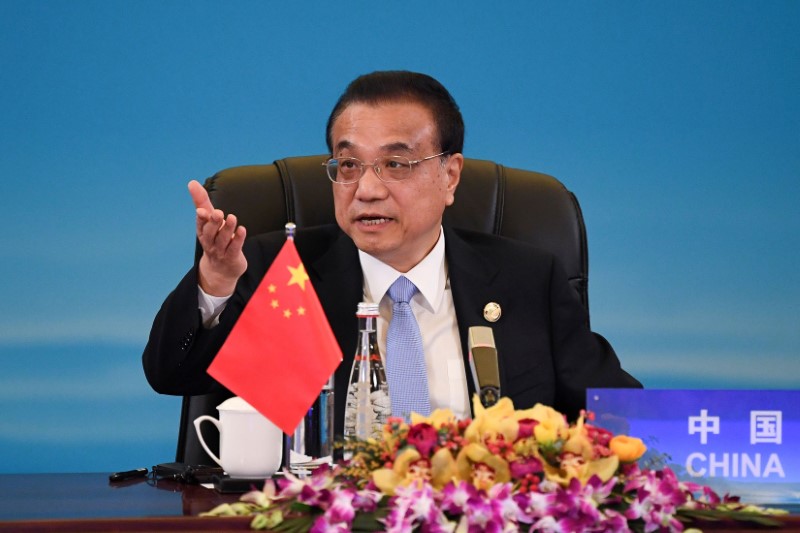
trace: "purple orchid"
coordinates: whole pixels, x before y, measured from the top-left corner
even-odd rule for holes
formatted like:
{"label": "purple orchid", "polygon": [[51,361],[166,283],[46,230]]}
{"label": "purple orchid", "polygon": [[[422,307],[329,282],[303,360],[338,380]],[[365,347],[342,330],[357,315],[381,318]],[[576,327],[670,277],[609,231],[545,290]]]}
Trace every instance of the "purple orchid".
{"label": "purple orchid", "polygon": [[277,480],[280,490],[279,496],[290,498],[299,496],[301,493],[305,493],[305,498],[311,498],[314,493],[327,489],[333,485],[334,481],[334,473],[328,465],[322,465],[316,469],[310,477],[300,478],[284,470],[284,479]]}
{"label": "purple orchid", "polygon": [[333,497],[330,506],[325,510],[324,514],[317,519],[311,529],[311,531],[316,533],[333,532],[346,532],[352,530],[352,522],[355,517],[356,512],[353,506],[353,500],[355,496],[355,491],[348,489],[337,490],[332,492]]}
{"label": "purple orchid", "polygon": [[310,533],[349,533],[352,529],[350,525],[346,524],[336,524],[327,522],[324,516],[322,516],[317,519],[309,530]]}
{"label": "purple orchid", "polygon": [[487,495],[505,522],[515,523],[525,522],[527,518],[526,514],[522,511],[514,498],[514,491],[512,483],[505,483],[496,485],[490,488]]}
{"label": "purple orchid", "polygon": [[356,511],[368,513],[374,512],[377,508],[379,503],[383,497],[383,495],[380,491],[368,489],[364,489],[359,491],[355,492],[353,500],[353,506]]}
{"label": "purple orchid", "polygon": [[478,491],[472,484],[465,481],[460,481],[456,483],[451,482],[446,485],[441,492],[442,496],[440,505],[444,511],[456,515],[464,514],[470,500],[476,496]]}
{"label": "purple orchid", "polygon": [[469,532],[503,532],[505,524],[502,515],[490,499],[479,493],[479,495],[471,500],[466,512],[467,523]]}
{"label": "purple orchid", "polygon": [[548,515],[555,501],[555,494],[542,492],[530,492],[526,493],[517,493],[513,497],[521,514],[520,522],[531,523]]}
{"label": "purple orchid", "polygon": [[636,475],[630,477],[624,487],[624,492],[634,492],[635,496],[624,513],[627,519],[639,519],[645,523],[644,531],[649,532],[658,530],[677,531],[683,531],[683,524],[675,518],[678,508],[693,500],[689,490],[691,486],[679,482],[673,471],[667,467],[659,471],[645,470],[636,472]]}
{"label": "purple orchid", "polygon": [[391,501],[393,510],[387,518],[386,524],[390,527],[405,527],[406,523],[426,525],[425,530],[440,529],[440,525],[448,523],[441,507],[435,499],[435,492],[429,483],[424,483],[419,486],[398,487],[394,496]]}

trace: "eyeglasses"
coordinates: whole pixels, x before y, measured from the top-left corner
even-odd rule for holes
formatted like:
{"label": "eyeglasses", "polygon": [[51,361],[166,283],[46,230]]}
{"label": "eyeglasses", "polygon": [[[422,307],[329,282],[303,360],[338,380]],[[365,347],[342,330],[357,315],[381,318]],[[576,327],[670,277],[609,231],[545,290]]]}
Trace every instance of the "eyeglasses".
{"label": "eyeglasses", "polygon": [[353,184],[359,181],[365,174],[367,167],[372,167],[379,179],[384,182],[396,182],[405,180],[412,175],[413,165],[441,156],[448,155],[447,151],[416,160],[410,160],[403,156],[384,156],[376,158],[372,163],[366,163],[357,158],[352,157],[330,158],[324,162],[329,179],[334,183],[346,185]]}

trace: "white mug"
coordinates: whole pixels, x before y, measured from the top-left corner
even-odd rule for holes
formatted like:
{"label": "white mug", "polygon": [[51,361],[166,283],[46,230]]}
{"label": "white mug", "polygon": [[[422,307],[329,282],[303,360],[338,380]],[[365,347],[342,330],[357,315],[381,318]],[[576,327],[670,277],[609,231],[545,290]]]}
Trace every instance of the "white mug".
{"label": "white mug", "polygon": [[[200,416],[193,421],[200,443],[209,456],[232,477],[247,478],[268,478],[278,471],[282,458],[283,432],[240,397],[232,397],[218,406],[219,420],[207,415]],[[200,428],[203,421],[212,422],[220,431],[220,457],[216,456],[205,443]]]}

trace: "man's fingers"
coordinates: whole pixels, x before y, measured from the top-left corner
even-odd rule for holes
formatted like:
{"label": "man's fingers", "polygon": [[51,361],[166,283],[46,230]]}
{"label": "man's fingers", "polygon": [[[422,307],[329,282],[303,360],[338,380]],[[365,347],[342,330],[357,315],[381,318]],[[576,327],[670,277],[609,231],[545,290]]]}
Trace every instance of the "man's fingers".
{"label": "man's fingers", "polygon": [[213,210],[209,211],[204,208],[196,208],[196,220],[197,234],[198,238],[213,239],[214,236],[224,222],[224,216],[220,210]]}
{"label": "man's fingers", "polygon": [[230,255],[237,255],[241,253],[242,247],[246,237],[246,228],[243,226],[238,226],[231,237],[231,240],[227,252]]}
{"label": "man's fingers", "polygon": [[208,293],[220,295],[230,294],[237,280],[248,266],[242,249],[246,234],[245,228],[238,225],[237,217],[231,214],[226,217],[222,210],[214,208],[206,190],[196,181],[192,181],[187,185],[196,209],[196,230],[198,240],[203,250],[200,265],[199,282]]}
{"label": "man's fingers", "polygon": [[[231,214],[220,220],[217,226],[217,239],[226,244],[232,237],[236,229],[237,222],[236,215]],[[212,219],[212,223],[217,224],[217,218]]]}
{"label": "man's fingers", "polygon": [[234,245],[240,248],[246,234],[245,228],[241,226],[237,226],[238,220],[236,216],[232,214],[225,217],[221,210],[215,210],[208,215],[206,220],[201,221],[199,213],[198,216],[198,237],[204,250],[216,257],[221,257],[230,253],[229,247],[234,239],[240,241]]}
{"label": "man's fingers", "polygon": [[188,189],[196,208],[205,210],[210,213],[214,208],[211,202],[207,191],[197,180],[191,180],[188,185]]}

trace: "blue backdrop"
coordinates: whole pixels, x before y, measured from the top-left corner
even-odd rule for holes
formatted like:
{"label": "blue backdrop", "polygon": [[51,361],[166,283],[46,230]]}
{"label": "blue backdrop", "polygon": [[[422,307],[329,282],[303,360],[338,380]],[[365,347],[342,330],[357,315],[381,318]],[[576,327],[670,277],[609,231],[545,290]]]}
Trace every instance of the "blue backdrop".
{"label": "blue backdrop", "polygon": [[589,229],[592,325],[612,341],[626,367],[650,388],[796,388],[800,383],[800,256],[800,3],[794,1],[552,2],[373,2],[33,1],[4,0],[0,7],[0,172],[3,178],[0,340],[0,472],[112,471],[172,460],[174,453],[180,400],[153,394],[143,378],[139,358],[157,307],[187,269],[193,257],[193,211],[185,183],[227,167],[325,151],[323,129],[328,112],[347,82],[361,73],[387,68],[421,70],[441,79],[460,103],[467,123],[466,155],[555,175],[580,197]]}

